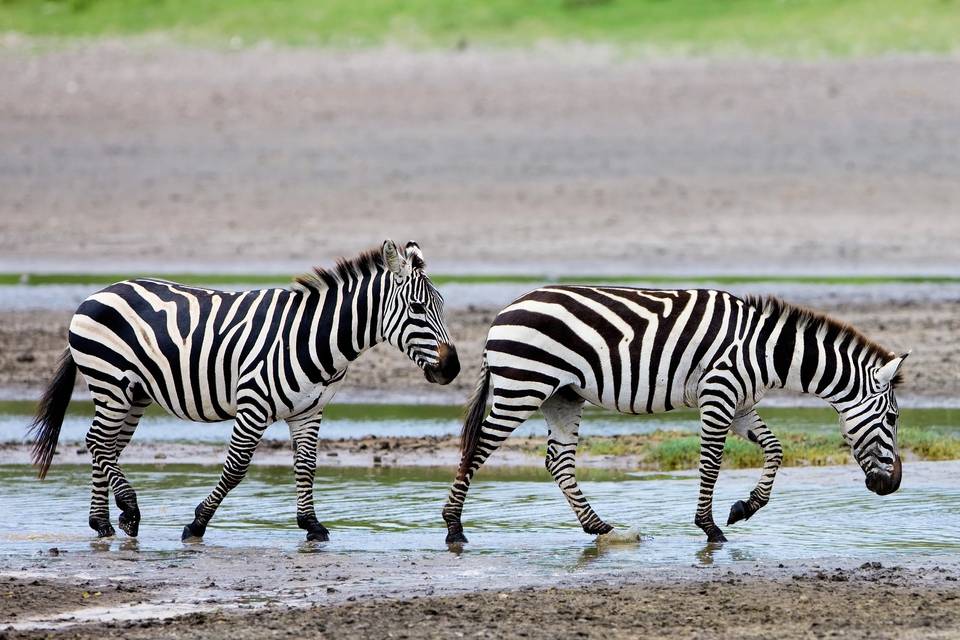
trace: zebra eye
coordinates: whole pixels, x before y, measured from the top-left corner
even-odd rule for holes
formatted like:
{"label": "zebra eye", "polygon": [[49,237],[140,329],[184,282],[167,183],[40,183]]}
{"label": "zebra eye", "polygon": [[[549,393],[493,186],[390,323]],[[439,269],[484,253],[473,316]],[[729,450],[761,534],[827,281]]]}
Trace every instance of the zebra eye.
{"label": "zebra eye", "polygon": [[888,412],[885,419],[887,426],[893,427],[896,423],[898,416],[898,414],[894,412]]}
{"label": "zebra eye", "polygon": [[409,306],[412,312],[418,314],[425,314],[426,310],[423,304],[418,302],[411,302]]}

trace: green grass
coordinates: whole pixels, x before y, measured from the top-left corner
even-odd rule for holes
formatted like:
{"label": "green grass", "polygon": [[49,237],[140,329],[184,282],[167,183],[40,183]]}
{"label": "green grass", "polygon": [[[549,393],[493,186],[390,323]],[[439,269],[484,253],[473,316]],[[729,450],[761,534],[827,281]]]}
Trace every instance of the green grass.
{"label": "green grass", "polygon": [[[640,457],[644,467],[664,471],[671,471],[696,468],[699,460],[699,437],[683,431],[660,430],[647,434],[616,437],[585,438],[581,445],[581,451],[592,454],[620,456],[631,455]],[[823,433],[780,429],[776,431],[784,450],[783,466],[820,466],[852,463],[850,452],[839,433]],[[923,460],[960,460],[960,434],[908,427],[900,430],[899,439],[901,455],[908,459]],[[763,455],[758,446],[731,435],[725,443],[723,465],[728,468],[757,468],[763,466]]]}
{"label": "green grass", "polygon": [[[645,467],[665,471],[670,471],[696,468],[699,460],[699,438],[687,432],[666,430],[659,430],[652,433],[634,436],[605,438],[588,438],[583,441],[582,450],[595,455],[635,455],[641,458]],[[779,430],[778,435],[784,447],[784,466],[818,466],[844,464],[852,459],[838,432],[831,434]],[[754,468],[763,466],[762,451],[755,445],[732,435],[726,440],[723,463],[726,468]],[[960,443],[955,437],[941,434],[930,434],[930,441],[948,438]]]}
{"label": "green grass", "polygon": [[252,43],[265,40],[292,45],[350,47],[395,43],[418,48],[461,46],[465,43],[499,46],[523,46],[542,41],[579,41],[609,43],[626,48],[687,54],[758,53],[782,56],[865,55],[898,52],[943,52],[955,50],[960,36],[960,8],[955,0],[524,0],[157,0],[0,0],[0,32],[13,31],[37,36],[94,37],[165,33],[181,40],[204,43]]}
{"label": "green grass", "polygon": [[[579,452],[600,456],[637,456],[640,468],[665,472],[697,468],[699,456],[699,439],[695,433],[697,414],[691,410],[672,412],[674,426],[685,425],[686,429],[671,427],[644,433],[615,436],[586,436],[581,441]],[[784,446],[784,466],[818,466],[852,463],[848,447],[842,441],[836,414],[830,407],[767,407],[760,411]],[[905,460],[960,460],[960,409],[952,408],[904,409],[899,435],[899,445]],[[324,412],[327,421],[352,420],[370,422],[372,432],[376,422],[387,420],[459,421],[462,408],[456,405],[424,404],[366,404],[332,403]],[[723,463],[726,468],[757,468],[763,465],[762,452],[757,446],[731,434],[726,440]],[[0,416],[23,416],[24,430],[36,406],[34,401],[0,401]],[[544,437],[508,439],[504,446],[542,458],[545,453]],[[644,417],[622,415],[591,408],[585,413],[582,431],[589,434],[592,420],[629,420],[640,423]],[[73,416],[93,416],[92,402],[76,401],[70,404],[68,411]],[[155,404],[148,409],[148,415],[161,417],[165,413]]]}
{"label": "green grass", "polygon": [[[431,275],[431,279],[438,285],[455,284],[522,284],[539,285],[547,283],[558,284],[623,284],[642,283],[659,286],[682,285],[795,284],[828,285],[943,284],[959,284],[960,277],[932,275],[759,275],[673,275],[629,274],[597,275],[588,274],[553,277],[543,274],[443,274]],[[80,285],[103,286],[127,279],[141,277],[154,277],[192,285],[230,286],[245,285],[286,286],[292,281],[292,275],[245,273],[155,273],[151,274],[125,273],[24,273],[0,272],[0,285]]]}

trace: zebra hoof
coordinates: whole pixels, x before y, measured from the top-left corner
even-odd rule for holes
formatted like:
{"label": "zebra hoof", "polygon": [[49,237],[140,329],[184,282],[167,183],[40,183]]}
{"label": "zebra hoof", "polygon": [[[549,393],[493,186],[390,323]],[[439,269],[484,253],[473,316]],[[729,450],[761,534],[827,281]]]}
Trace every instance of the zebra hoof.
{"label": "zebra hoof", "polygon": [[591,535],[604,535],[609,533],[614,530],[614,527],[601,521],[600,523],[583,527],[584,532]]}
{"label": "zebra hoof", "polygon": [[457,531],[448,533],[446,537],[446,544],[451,545],[460,545],[468,543],[468,540],[462,531]]}
{"label": "zebra hoof", "polygon": [[708,534],[708,543],[723,543],[727,542],[727,538],[725,536],[718,528]]}
{"label": "zebra hoof", "polygon": [[202,539],[205,532],[205,527],[202,528],[197,526],[192,522],[184,527],[181,537],[181,542],[200,542]]}
{"label": "zebra hoof", "polygon": [[140,518],[140,514],[138,510],[129,513],[125,512],[120,515],[118,521],[119,526],[129,537],[137,537],[138,533]]}
{"label": "zebra hoof", "polygon": [[321,525],[318,529],[310,530],[306,535],[307,541],[318,542],[325,542],[329,541],[329,533],[327,529]]}
{"label": "zebra hoof", "polygon": [[96,531],[98,538],[112,537],[115,536],[115,530],[110,521],[91,519],[89,521],[89,526]]}
{"label": "zebra hoof", "polygon": [[731,507],[727,522],[727,525],[732,525],[737,522],[742,520],[746,521],[753,515],[754,511],[746,501],[737,501]]}

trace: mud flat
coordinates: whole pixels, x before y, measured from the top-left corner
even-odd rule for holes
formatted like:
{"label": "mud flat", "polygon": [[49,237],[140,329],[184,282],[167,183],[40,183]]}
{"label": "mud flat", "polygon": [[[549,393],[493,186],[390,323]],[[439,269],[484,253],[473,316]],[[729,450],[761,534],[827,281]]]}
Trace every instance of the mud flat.
{"label": "mud flat", "polygon": [[215,51],[136,41],[113,41],[42,50],[12,42],[0,51],[0,135],[7,149],[0,179],[0,268],[159,269],[174,264],[293,271],[368,247],[386,236],[420,241],[434,270],[476,270],[661,272],[693,270],[747,271],[956,273],[960,160],[957,155],[960,60],[953,56],[809,61],[634,59],[599,46],[540,51],[407,52],[390,49],[344,52],[303,49]]}
{"label": "mud flat", "polygon": [[[955,568],[907,569],[868,562],[856,568],[809,565],[768,569],[661,571],[570,587],[494,588],[466,594],[432,596],[367,597],[336,599],[336,587],[319,588],[310,603],[300,607],[268,605],[246,612],[233,607],[199,610],[185,615],[81,622],[36,616],[33,621],[0,628],[0,637],[8,639],[53,637],[83,639],[222,638],[226,639],[327,637],[400,638],[500,637],[679,638],[818,638],[835,636],[878,639],[952,637],[960,623],[960,589]],[[21,600],[43,602],[62,598],[61,588],[42,581],[7,581],[21,593]],[[105,618],[121,610],[103,611]]]}
{"label": "mud flat", "polygon": [[[68,580],[52,580],[36,578],[20,578],[12,576],[0,576],[0,619],[6,623],[16,622],[36,616],[53,616],[65,613],[94,611],[119,605],[138,602],[146,596],[137,585],[119,583],[101,579],[87,580],[80,579]],[[52,547],[47,553],[52,556],[60,552]],[[3,633],[3,623],[0,623],[0,637]]]}

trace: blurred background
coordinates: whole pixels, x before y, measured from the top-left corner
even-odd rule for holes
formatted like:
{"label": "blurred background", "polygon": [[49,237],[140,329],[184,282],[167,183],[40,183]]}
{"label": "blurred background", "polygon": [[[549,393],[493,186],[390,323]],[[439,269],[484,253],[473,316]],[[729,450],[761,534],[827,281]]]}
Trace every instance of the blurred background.
{"label": "blurred background", "polygon": [[450,323],[463,355],[464,373],[452,389],[428,389],[411,364],[383,347],[356,364],[346,394],[389,389],[459,403],[472,385],[486,327],[497,310],[525,290],[547,281],[624,282],[661,286],[720,286],[742,293],[775,293],[848,319],[891,349],[913,349],[908,393],[941,401],[957,396],[960,280],[960,58],[960,4],[951,0],[728,0],[355,1],[0,0],[0,391],[10,398],[33,397],[63,346],[68,319],[78,302],[99,286],[134,273],[229,287],[287,283],[293,275],[394,238],[418,240],[449,304]]}

